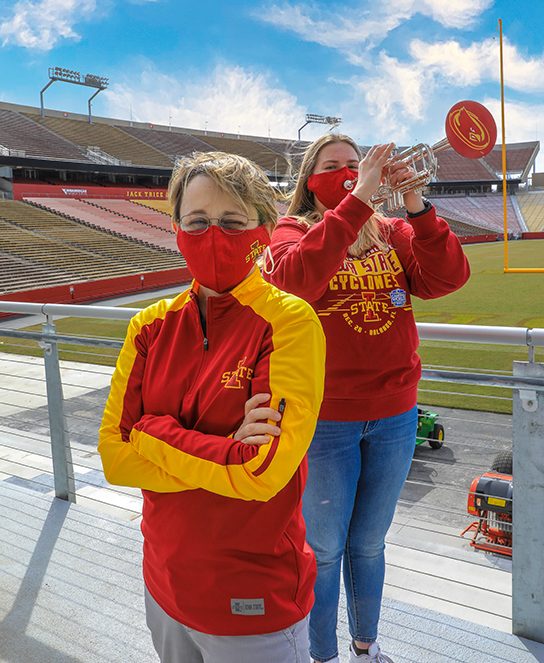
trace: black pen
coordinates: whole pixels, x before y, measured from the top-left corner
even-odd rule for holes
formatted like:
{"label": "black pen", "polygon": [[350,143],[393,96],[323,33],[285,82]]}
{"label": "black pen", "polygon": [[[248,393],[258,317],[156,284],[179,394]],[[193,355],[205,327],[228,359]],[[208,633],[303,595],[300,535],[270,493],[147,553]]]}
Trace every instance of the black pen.
{"label": "black pen", "polygon": [[279,402],[278,411],[279,413],[283,415],[285,409],[286,403],[286,402],[285,398],[281,398]]}

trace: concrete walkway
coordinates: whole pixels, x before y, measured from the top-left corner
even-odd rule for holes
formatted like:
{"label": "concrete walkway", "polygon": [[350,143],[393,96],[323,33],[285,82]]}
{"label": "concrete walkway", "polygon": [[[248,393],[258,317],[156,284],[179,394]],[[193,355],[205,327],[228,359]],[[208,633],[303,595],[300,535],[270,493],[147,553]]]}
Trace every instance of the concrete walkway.
{"label": "concrete walkway", "polygon": [[[0,481],[0,660],[7,663],[157,663],[145,622],[142,594],[141,565],[141,538],[138,523],[119,520],[4,481]],[[382,620],[381,643],[396,663],[544,663],[544,645],[529,642],[503,632],[392,599],[385,599]],[[349,638],[345,621],[340,621],[339,628],[342,663],[346,663]]]}

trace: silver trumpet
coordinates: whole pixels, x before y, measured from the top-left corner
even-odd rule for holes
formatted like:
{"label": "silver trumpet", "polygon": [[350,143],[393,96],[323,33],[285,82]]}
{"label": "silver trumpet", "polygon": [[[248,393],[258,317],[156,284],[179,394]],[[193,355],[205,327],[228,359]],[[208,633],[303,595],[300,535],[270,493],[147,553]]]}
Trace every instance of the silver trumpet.
{"label": "silver trumpet", "polygon": [[[386,205],[387,209],[391,211],[404,207],[403,195],[410,191],[418,191],[422,189],[437,176],[438,164],[436,154],[450,147],[449,138],[445,138],[431,146],[421,143],[413,146],[395,155],[386,165],[386,172],[384,181],[369,201],[375,206]],[[414,170],[414,175],[409,179],[394,186],[391,183],[387,165],[393,163],[401,163]]]}
{"label": "silver trumpet", "polygon": [[[471,159],[478,159],[487,155],[494,147],[497,135],[496,124],[492,115],[486,107],[473,100],[458,101],[447,113],[445,125],[446,137],[432,146],[422,143],[416,145],[392,157],[386,165],[384,181],[369,201],[375,205],[387,204],[388,210],[396,210],[403,207],[403,195],[410,191],[419,191],[436,177],[438,166],[436,155],[440,152],[451,147],[461,156]],[[388,165],[399,162],[413,170],[415,175],[394,187],[391,183]]]}

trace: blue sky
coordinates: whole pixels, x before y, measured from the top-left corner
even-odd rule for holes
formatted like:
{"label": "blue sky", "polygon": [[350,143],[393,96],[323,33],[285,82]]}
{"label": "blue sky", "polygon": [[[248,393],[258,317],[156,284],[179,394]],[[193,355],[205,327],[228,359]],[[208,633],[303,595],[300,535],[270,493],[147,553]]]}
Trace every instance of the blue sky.
{"label": "blue sky", "polygon": [[[363,144],[389,140],[402,144],[440,140],[447,111],[458,99],[476,99],[486,104],[499,121],[498,42],[497,18],[504,21],[507,113],[507,141],[541,140],[544,145],[544,1],[520,2],[513,0],[360,0],[323,2],[214,0],[0,0],[0,100],[38,106],[40,88],[46,83],[48,66],[60,66],[110,77],[110,88],[94,99],[95,114],[194,128],[294,138],[306,112],[342,116],[341,129]],[[46,105],[72,112],[86,112],[87,89],[55,83],[46,93]],[[318,136],[324,127],[312,124],[303,130],[304,139]],[[544,171],[544,154],[539,157],[539,169]]]}

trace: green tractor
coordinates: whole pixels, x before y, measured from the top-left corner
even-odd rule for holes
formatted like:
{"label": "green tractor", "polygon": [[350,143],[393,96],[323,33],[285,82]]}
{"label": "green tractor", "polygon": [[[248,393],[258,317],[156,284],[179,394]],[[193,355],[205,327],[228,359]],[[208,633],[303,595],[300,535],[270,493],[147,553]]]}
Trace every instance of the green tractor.
{"label": "green tractor", "polygon": [[444,428],[439,422],[437,424],[438,414],[429,410],[426,410],[418,407],[418,424],[416,436],[416,446],[423,445],[426,441],[434,449],[440,449],[444,443],[445,433]]}

